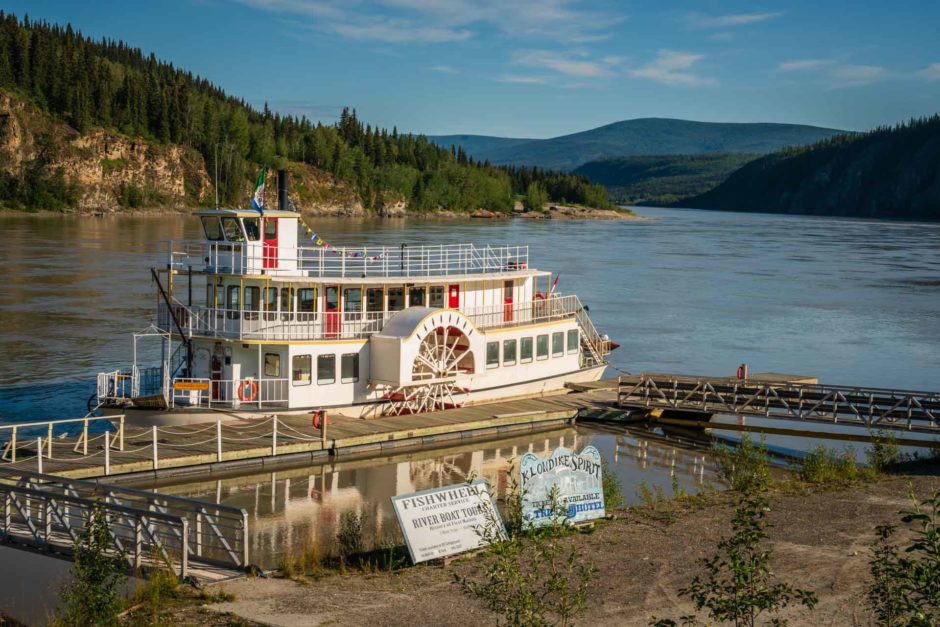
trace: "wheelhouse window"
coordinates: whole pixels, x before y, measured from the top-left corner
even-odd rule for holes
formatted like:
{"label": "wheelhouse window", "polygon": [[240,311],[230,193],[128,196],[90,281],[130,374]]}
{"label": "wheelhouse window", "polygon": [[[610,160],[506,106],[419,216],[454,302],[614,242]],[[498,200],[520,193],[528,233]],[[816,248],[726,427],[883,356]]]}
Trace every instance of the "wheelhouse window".
{"label": "wheelhouse window", "polygon": [[265,353],[264,358],[264,376],[278,378],[280,377],[280,355],[276,353]]}
{"label": "wheelhouse window", "polygon": [[359,353],[352,353],[350,354],[343,354],[341,361],[341,383],[351,383],[359,381]]}
{"label": "wheelhouse window", "polygon": [[278,288],[274,287],[266,287],[264,291],[264,320],[275,320],[277,316],[278,298]]}
{"label": "wheelhouse window", "polygon": [[245,318],[252,320],[257,319],[257,313],[260,308],[260,288],[256,286],[248,286],[244,288],[244,302]]}
{"label": "wheelhouse window", "polygon": [[382,312],[384,308],[383,303],[383,288],[368,288],[366,291],[366,312]]}
{"label": "wheelhouse window", "polygon": [[347,288],[343,290],[343,309],[346,320],[356,320],[360,319],[362,303],[361,299],[362,295],[362,288]]}
{"label": "wheelhouse window", "polygon": [[547,359],[549,355],[549,336],[545,334],[537,336],[536,341],[536,357],[540,360]]}
{"label": "wheelhouse window", "polygon": [[556,332],[552,334],[552,356],[554,357],[559,356],[564,354],[564,332]]}
{"label": "wheelhouse window", "polygon": [[209,282],[206,286],[206,308],[216,308],[216,300],[215,302],[216,294],[215,285]]}
{"label": "wheelhouse window", "polygon": [[428,306],[435,308],[444,308],[444,286],[432,286],[429,288],[428,299]]}
{"label": "wheelhouse window", "polygon": [[276,239],[278,230],[277,225],[278,222],[276,218],[268,218],[264,220],[264,239],[267,241],[271,241]]}
{"label": "wheelhouse window", "polygon": [[244,238],[238,219],[231,217],[222,217],[222,227],[227,241],[234,242],[240,242],[244,241]]}
{"label": "wheelhouse window", "polygon": [[236,285],[231,285],[227,287],[227,293],[226,306],[228,310],[227,314],[230,319],[236,319],[239,317],[240,301],[240,286]]}
{"label": "wheelhouse window", "polygon": [[319,355],[317,361],[317,383],[322,385],[335,383],[336,375],[336,354],[329,354],[327,355]]}
{"label": "wheelhouse window", "polygon": [[525,337],[520,339],[520,363],[530,363],[533,359],[533,337]]}
{"label": "wheelhouse window", "polygon": [[497,342],[488,342],[486,346],[486,368],[494,368],[499,366],[499,355],[500,349],[498,340]]}
{"label": "wheelhouse window", "polygon": [[516,363],[517,340],[512,339],[503,341],[503,365],[515,365]]}
{"label": "wheelhouse window", "polygon": [[421,307],[425,306],[425,295],[426,291],[424,286],[413,286],[409,288],[409,307]]}
{"label": "wheelhouse window", "polygon": [[404,309],[404,289],[401,287],[391,287],[387,289],[388,311],[399,311]]}
{"label": "wheelhouse window", "polygon": [[280,304],[281,320],[288,321],[292,319],[294,308],[293,296],[294,288],[285,287],[280,289]]}
{"label": "wheelhouse window", "polygon": [[579,333],[578,329],[572,329],[567,332],[567,352],[570,354],[578,352],[579,348]]}
{"label": "wheelhouse window", "polygon": [[293,357],[292,364],[292,380],[294,386],[309,385],[311,382],[311,365],[312,361],[310,355],[298,355]]}
{"label": "wheelhouse window", "polygon": [[249,217],[243,219],[243,224],[248,241],[260,241],[260,218]]}
{"label": "wheelhouse window", "polygon": [[316,311],[316,292],[315,288],[301,288],[297,290],[298,300],[298,320],[312,320]]}
{"label": "wheelhouse window", "polygon": [[218,217],[214,216],[203,216],[201,219],[202,225],[207,239],[211,241],[220,241],[224,239],[222,228]]}

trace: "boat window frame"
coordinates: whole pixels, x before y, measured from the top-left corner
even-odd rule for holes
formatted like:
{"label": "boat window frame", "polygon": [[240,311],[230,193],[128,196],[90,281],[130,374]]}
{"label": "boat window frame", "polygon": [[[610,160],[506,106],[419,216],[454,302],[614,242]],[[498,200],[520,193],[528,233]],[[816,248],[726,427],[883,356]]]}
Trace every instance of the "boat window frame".
{"label": "boat window frame", "polygon": [[446,289],[444,285],[433,285],[428,288],[427,294],[428,302],[428,307],[437,308],[444,308],[445,296]]}
{"label": "boat window frame", "polygon": [[[294,355],[292,359],[292,385],[296,387],[303,386],[309,386],[312,382],[312,355],[308,354]],[[306,380],[303,376],[304,372],[303,365],[304,358],[306,361]]]}
{"label": "boat window frame", "polygon": [[[280,378],[280,367],[281,355],[278,353],[264,352],[263,371],[265,377]],[[274,368],[269,368],[269,364],[273,364]]]}
{"label": "boat window frame", "polygon": [[[200,220],[203,230],[205,236],[208,241],[218,242],[219,241],[225,241],[224,233],[219,216],[200,216]],[[211,237],[206,223],[212,221],[214,221],[217,229],[217,237]]]}
{"label": "boat window frame", "polygon": [[[486,367],[488,369],[498,368],[500,364],[500,343],[497,339],[496,341],[487,342],[485,347]],[[495,355],[490,354],[495,346]]]}
{"label": "boat window frame", "polygon": [[[580,343],[580,333],[579,329],[575,328],[567,330],[566,345],[567,353],[570,354],[576,353],[579,349]],[[575,340],[572,342],[572,337]]]}
{"label": "boat window frame", "polygon": [[[408,307],[421,307],[425,306],[427,295],[427,291],[426,286],[422,284],[423,285],[412,285],[408,286]],[[412,297],[413,293],[420,293],[421,296],[419,304],[413,303]]]}
{"label": "boat window frame", "polygon": [[[247,240],[240,220],[236,217],[232,216],[221,216],[222,228],[226,241],[236,243],[242,243]],[[235,225],[239,239],[233,239],[228,229],[228,225],[233,223]]]}
{"label": "boat window frame", "polygon": [[[367,313],[378,313],[383,312],[385,307],[384,302],[384,287],[370,287],[365,289],[365,307]],[[376,300],[372,297],[377,293],[379,298]],[[375,304],[377,304],[378,308],[374,308]]]}
{"label": "boat window frame", "polygon": [[231,284],[226,287],[226,299],[225,303],[227,311],[227,317],[234,320],[240,318],[241,302],[241,286],[237,284]]}
{"label": "boat window frame", "polygon": [[[360,370],[359,353],[350,353],[342,354],[340,368],[340,377],[341,383],[354,383],[358,382],[360,377],[359,374]],[[346,372],[348,357],[352,362],[352,376],[350,377],[345,376]]]}
{"label": "boat window frame", "polygon": [[[244,316],[246,320],[254,320],[258,319],[258,314],[261,304],[261,288],[258,286],[249,285],[243,287],[242,302],[243,300],[242,308],[244,312]],[[253,295],[249,300],[249,294]]]}
{"label": "boat window frame", "polygon": [[[272,286],[265,286],[263,291],[262,304],[264,313],[263,316],[265,321],[272,321],[277,319],[278,306],[280,297],[278,287]],[[273,295],[273,301],[269,298],[272,293]]]}
{"label": "boat window frame", "polygon": [[[296,314],[298,320],[315,320],[317,311],[317,301],[318,291],[315,286],[295,288],[296,296]],[[312,293],[312,298],[305,300],[304,296],[306,292]],[[310,303],[310,309],[303,309],[305,303]]]}
{"label": "boat window frame", "polygon": [[[346,320],[357,320],[361,319],[362,305],[362,287],[344,287],[342,290],[342,311]],[[350,293],[356,293],[355,298],[350,298]],[[356,304],[356,308],[349,308],[352,303]]]}
{"label": "boat window frame", "polygon": [[550,344],[549,343],[549,334],[541,334],[536,336],[536,360],[545,360],[549,359]]}
{"label": "boat window frame", "polygon": [[[526,337],[520,338],[520,363],[532,363],[534,356],[534,340],[532,336],[528,336]],[[526,353],[528,353],[528,357],[526,357]]]}
{"label": "boat window frame", "polygon": [[[388,312],[395,312],[405,310],[405,290],[404,286],[389,286],[386,290],[386,308]],[[392,293],[397,293],[400,298],[400,307],[394,308],[392,306]]]}
{"label": "boat window frame", "polygon": [[557,357],[565,355],[565,332],[561,331],[552,333],[551,350],[552,357]]}
{"label": "boat window frame", "polygon": [[289,286],[280,288],[279,306],[280,318],[283,321],[292,321],[293,319],[295,306],[294,305],[294,296],[295,288]]}
{"label": "boat window frame", "polygon": [[[317,355],[317,385],[328,385],[335,384],[336,380],[336,353],[326,353]],[[328,361],[331,360],[332,362],[331,372],[332,378],[321,378],[321,369],[323,369],[322,361]]]}
{"label": "boat window frame", "polygon": [[[502,351],[503,352],[502,359],[502,366],[509,366],[516,365],[517,361],[517,356],[518,342],[516,338],[503,340]],[[509,359],[511,354],[511,360]]]}
{"label": "boat window frame", "polygon": [[[260,217],[246,217],[244,218],[240,218],[245,236],[247,241],[253,241],[251,242],[261,241],[261,232]],[[252,237],[252,231],[249,227],[249,220],[255,225],[253,231],[255,237]]]}

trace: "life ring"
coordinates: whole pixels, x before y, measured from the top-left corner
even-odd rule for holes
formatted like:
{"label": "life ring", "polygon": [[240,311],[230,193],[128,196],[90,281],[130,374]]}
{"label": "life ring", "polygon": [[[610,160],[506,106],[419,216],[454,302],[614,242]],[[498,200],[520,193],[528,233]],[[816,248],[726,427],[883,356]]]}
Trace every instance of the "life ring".
{"label": "life ring", "polygon": [[321,417],[322,419],[322,423],[325,427],[328,424],[329,420],[327,413],[321,409],[319,410],[315,410],[312,415],[312,425],[314,429],[320,429],[321,425]]}
{"label": "life ring", "polygon": [[238,396],[241,401],[246,402],[254,401],[257,396],[258,390],[258,386],[256,382],[252,380],[247,379],[242,381],[238,388]]}
{"label": "life ring", "polygon": [[546,296],[544,293],[538,292],[535,295],[535,300],[543,300],[547,297]]}

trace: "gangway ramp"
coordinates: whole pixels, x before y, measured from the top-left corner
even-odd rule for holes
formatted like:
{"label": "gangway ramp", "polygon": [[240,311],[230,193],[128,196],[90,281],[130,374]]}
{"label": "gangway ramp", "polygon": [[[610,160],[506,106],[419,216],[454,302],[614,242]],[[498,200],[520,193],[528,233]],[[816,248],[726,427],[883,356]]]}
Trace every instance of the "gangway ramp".
{"label": "gangway ramp", "polygon": [[702,414],[703,421],[715,414],[763,417],[797,421],[855,426],[874,431],[882,430],[940,434],[940,393],[892,389],[826,385],[796,382],[782,377],[769,378],[765,380],[645,374],[620,376],[618,383],[618,404],[622,409],[672,411]]}
{"label": "gangway ramp", "polygon": [[85,531],[95,507],[104,510],[110,532],[110,553],[127,559],[129,569],[168,568],[183,578],[192,577],[202,581],[216,581],[242,575],[249,566],[248,514],[244,509],[147,491],[110,485],[97,481],[86,481],[0,467],[0,496],[3,502],[3,521],[0,538],[6,545],[32,548],[47,553],[70,557]]}

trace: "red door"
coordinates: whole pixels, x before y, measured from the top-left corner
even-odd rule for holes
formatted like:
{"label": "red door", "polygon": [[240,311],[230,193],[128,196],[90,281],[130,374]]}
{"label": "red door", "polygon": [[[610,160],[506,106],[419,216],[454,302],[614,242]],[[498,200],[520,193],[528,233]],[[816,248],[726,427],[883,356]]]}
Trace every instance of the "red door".
{"label": "red door", "polygon": [[510,280],[504,282],[504,322],[510,322],[513,320],[513,282]]}
{"label": "red door", "polygon": [[336,337],[339,333],[341,325],[341,318],[339,296],[339,286],[328,286],[325,290],[325,305],[324,309],[325,315],[325,332],[327,337]]}
{"label": "red door", "polygon": [[211,387],[211,400],[221,400],[221,389],[222,367],[222,363],[221,358],[217,355],[213,355],[211,359],[211,378],[212,382]]}
{"label": "red door", "polygon": [[460,289],[458,284],[454,284],[448,286],[448,307],[452,309],[459,309],[459,301]]}
{"label": "red door", "polygon": [[264,225],[263,254],[263,268],[277,269],[278,265],[278,223],[277,218],[264,218]]}

